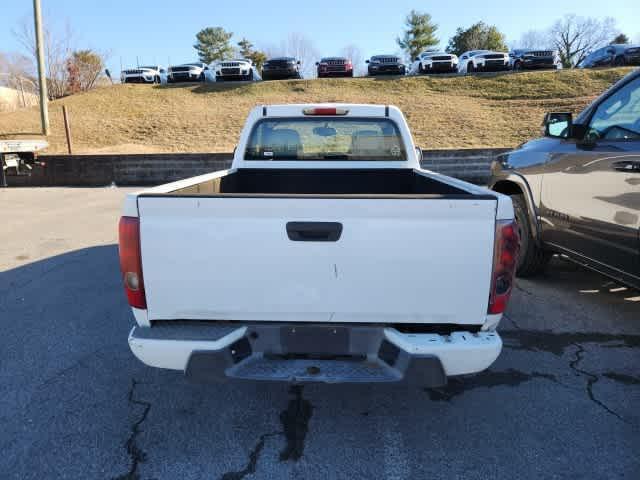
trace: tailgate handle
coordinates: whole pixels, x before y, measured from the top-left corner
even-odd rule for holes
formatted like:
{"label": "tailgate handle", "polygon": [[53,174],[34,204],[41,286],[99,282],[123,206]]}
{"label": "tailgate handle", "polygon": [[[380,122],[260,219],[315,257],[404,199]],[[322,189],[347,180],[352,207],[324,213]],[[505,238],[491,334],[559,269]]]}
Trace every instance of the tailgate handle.
{"label": "tailgate handle", "polygon": [[326,242],[334,242],[340,239],[342,231],[342,224],[338,222],[287,222],[286,227],[288,238],[293,241]]}

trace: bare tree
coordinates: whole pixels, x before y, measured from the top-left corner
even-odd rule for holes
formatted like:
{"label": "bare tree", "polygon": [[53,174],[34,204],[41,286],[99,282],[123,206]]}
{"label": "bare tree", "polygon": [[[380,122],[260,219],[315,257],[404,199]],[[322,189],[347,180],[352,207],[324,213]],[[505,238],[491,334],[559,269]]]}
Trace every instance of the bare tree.
{"label": "bare tree", "polygon": [[354,75],[359,76],[363,75],[367,71],[364,67],[364,59],[361,51],[359,47],[354,44],[350,44],[341,49],[341,55],[351,60],[353,65],[354,71]]}
{"label": "bare tree", "polygon": [[30,83],[34,81],[33,62],[29,58],[23,55],[11,52],[8,53],[0,52],[0,85],[6,86],[12,88],[18,88],[20,82],[26,81]]}
{"label": "bare tree", "polygon": [[[73,32],[68,24],[62,29],[54,29],[49,25],[43,25],[44,47],[44,52],[46,68],[47,85],[50,98],[58,98],[64,96],[67,92],[68,81],[69,74],[67,66],[67,62],[71,55],[74,36]],[[15,37],[35,63],[36,59],[36,46],[34,28],[33,23],[29,17],[25,17],[19,25],[13,32]]]}
{"label": "bare tree", "polygon": [[516,44],[516,48],[527,49],[545,49],[554,47],[553,40],[551,39],[548,31],[534,30],[530,30],[525,32],[521,35],[520,39]]}
{"label": "bare tree", "polygon": [[608,17],[601,20],[595,18],[585,17],[579,17],[574,14],[570,14],[557,21],[550,29],[550,33],[554,46],[558,51],[564,67],[572,67],[578,64],[593,50],[608,43],[609,40],[614,37],[617,32],[615,26],[615,19]]}

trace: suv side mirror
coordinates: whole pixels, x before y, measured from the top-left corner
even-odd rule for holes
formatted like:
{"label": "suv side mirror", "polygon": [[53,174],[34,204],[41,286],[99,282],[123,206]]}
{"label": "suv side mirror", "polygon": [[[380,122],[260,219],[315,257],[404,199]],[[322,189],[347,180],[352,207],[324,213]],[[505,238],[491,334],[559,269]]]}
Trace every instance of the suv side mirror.
{"label": "suv side mirror", "polygon": [[416,57],[414,61],[420,61],[420,57]]}
{"label": "suv side mirror", "polygon": [[543,124],[544,126],[544,135],[548,137],[557,138],[568,138],[571,136],[572,124],[572,113],[568,112],[557,112],[553,113],[546,113]]}
{"label": "suv side mirror", "polygon": [[298,65],[301,65],[301,61],[299,59],[297,62]]}
{"label": "suv side mirror", "polygon": [[419,164],[420,163],[423,161],[423,152],[421,148],[417,146],[416,145],[415,149]]}
{"label": "suv side mirror", "polygon": [[370,62],[370,60],[366,60],[365,63],[369,64]]}

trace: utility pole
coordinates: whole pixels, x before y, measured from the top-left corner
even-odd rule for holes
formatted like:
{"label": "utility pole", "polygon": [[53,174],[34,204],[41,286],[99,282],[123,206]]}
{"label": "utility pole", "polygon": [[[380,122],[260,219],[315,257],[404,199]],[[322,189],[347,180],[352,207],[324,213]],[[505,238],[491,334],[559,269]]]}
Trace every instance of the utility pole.
{"label": "utility pole", "polygon": [[34,12],[35,34],[39,84],[40,106],[42,130],[43,135],[48,136],[50,132],[48,110],[48,99],[44,55],[44,43],[42,27],[42,21],[40,0],[33,0]]}

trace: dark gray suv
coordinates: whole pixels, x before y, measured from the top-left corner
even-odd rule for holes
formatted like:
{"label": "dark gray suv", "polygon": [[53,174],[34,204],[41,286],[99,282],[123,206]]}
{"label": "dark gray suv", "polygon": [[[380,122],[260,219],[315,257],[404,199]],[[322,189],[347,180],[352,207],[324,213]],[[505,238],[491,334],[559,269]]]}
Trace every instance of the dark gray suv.
{"label": "dark gray suv", "polygon": [[590,53],[578,66],[578,68],[589,68],[619,66],[632,65],[640,65],[640,45],[614,44],[601,48]]}
{"label": "dark gray suv", "polygon": [[640,70],[636,70],[615,84],[574,119],[570,113],[548,113],[544,122],[545,136],[528,142],[516,149],[500,156],[493,164],[489,185],[491,189],[511,196],[520,233],[521,247],[517,267],[518,276],[529,276],[542,271],[553,253],[562,253],[577,262],[600,272],[624,284],[640,289]]}

